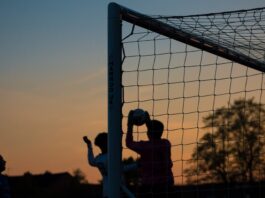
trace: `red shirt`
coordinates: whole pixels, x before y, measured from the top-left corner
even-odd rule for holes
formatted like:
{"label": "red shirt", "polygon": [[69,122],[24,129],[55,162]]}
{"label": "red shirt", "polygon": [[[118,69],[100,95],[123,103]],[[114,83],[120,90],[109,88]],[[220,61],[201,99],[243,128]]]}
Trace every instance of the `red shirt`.
{"label": "red shirt", "polygon": [[173,166],[171,158],[171,146],[170,142],[166,139],[156,139],[148,141],[141,141],[137,142],[133,140],[132,134],[127,134],[126,143],[127,147],[135,151],[140,155],[140,159],[139,163],[140,167],[140,174],[142,181],[142,185],[173,185],[174,181],[173,174],[171,170],[172,166]]}

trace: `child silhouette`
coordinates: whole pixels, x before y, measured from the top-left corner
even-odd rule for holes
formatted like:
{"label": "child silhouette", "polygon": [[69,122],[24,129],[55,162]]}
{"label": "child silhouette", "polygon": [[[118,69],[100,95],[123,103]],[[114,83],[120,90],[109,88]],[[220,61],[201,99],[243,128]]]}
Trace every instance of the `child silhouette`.
{"label": "child silhouette", "polygon": [[87,144],[88,152],[88,162],[91,166],[96,167],[98,168],[102,176],[103,190],[103,198],[108,197],[108,187],[107,183],[108,179],[107,174],[107,133],[103,132],[97,135],[95,139],[94,144],[100,148],[101,152],[100,154],[95,157],[94,158],[94,154],[92,144],[90,140],[85,135],[83,138],[84,142]]}
{"label": "child silhouette", "polygon": [[[163,133],[164,127],[163,123],[158,120],[151,120],[148,112],[146,112],[146,120],[145,124],[147,128],[147,133],[148,141],[133,141],[133,115],[134,111],[132,109],[129,113],[128,117],[126,141],[126,146],[140,155],[139,164],[139,172],[141,180],[141,191],[147,193],[153,192],[152,197],[156,197],[155,193],[159,193],[158,197],[161,197],[163,193],[165,193],[173,186],[174,182],[173,174],[171,169],[173,165],[171,158],[171,146],[170,142],[166,139],[161,138]],[[148,198],[148,193],[143,196]]]}
{"label": "child silhouette", "polygon": [[[103,184],[103,198],[107,198],[108,196],[108,176],[107,172],[108,166],[108,153],[107,155],[108,149],[107,145],[108,139],[108,135],[106,132],[102,132],[97,135],[95,139],[94,144],[100,148],[101,151],[102,152],[95,157],[94,158],[94,154],[91,141],[85,135],[83,138],[84,142],[87,144],[88,152],[88,162],[91,166],[96,167],[98,168],[102,176]],[[124,184],[122,181],[121,186],[121,190],[126,194],[128,198],[131,198],[135,196],[130,192],[130,191]],[[123,166],[123,172],[126,172],[137,168],[137,164],[128,164],[130,165]]]}

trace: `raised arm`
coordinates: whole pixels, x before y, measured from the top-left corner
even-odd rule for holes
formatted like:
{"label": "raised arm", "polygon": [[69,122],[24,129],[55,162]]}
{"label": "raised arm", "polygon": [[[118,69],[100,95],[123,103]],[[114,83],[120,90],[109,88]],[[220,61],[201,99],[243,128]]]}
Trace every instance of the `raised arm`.
{"label": "raised arm", "polygon": [[97,165],[94,155],[92,145],[90,140],[85,136],[84,135],[83,139],[87,146],[87,155],[88,163],[92,166],[97,166]]}
{"label": "raised arm", "polygon": [[132,149],[133,143],[134,143],[133,138],[133,113],[135,111],[131,110],[128,115],[127,128],[126,141],[126,145],[127,147]]}
{"label": "raised arm", "polygon": [[131,110],[128,115],[127,129],[126,140],[126,146],[132,150],[138,152],[138,153],[141,152],[143,146],[143,142],[141,141],[134,141],[133,136],[133,124],[134,126],[133,119],[133,115],[134,111],[132,110]]}

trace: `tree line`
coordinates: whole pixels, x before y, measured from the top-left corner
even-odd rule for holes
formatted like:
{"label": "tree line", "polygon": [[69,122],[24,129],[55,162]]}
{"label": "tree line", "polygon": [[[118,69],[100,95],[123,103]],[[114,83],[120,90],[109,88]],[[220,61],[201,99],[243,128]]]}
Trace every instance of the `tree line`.
{"label": "tree line", "polygon": [[189,166],[185,170],[185,174],[187,174],[187,179],[188,183],[220,183],[243,182],[252,182],[265,180],[265,111],[264,104],[258,103],[254,101],[254,97],[250,99],[239,99],[234,101],[229,108],[225,107],[221,107],[215,110],[214,112],[203,118],[204,127],[206,131],[197,143],[197,145],[194,149],[190,161],[188,162]]}

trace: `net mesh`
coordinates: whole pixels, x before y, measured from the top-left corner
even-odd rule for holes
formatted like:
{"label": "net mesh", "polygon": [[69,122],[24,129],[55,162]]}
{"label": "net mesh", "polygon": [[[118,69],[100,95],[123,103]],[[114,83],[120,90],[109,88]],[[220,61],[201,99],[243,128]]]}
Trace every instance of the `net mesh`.
{"label": "net mesh", "polygon": [[[122,49],[123,60],[122,67],[122,83],[123,98],[122,111],[123,117],[122,122],[123,134],[123,157],[131,156],[135,158],[139,157],[125,146],[125,139],[127,127],[127,117],[130,110],[140,108],[148,111],[152,119],[157,119],[163,122],[165,127],[163,137],[171,141],[171,158],[173,162],[172,170],[174,175],[175,185],[174,189],[168,192],[167,196],[194,197],[260,197],[264,193],[265,169],[264,145],[265,141],[265,96],[264,92],[265,84],[263,72],[254,69],[211,53],[126,22],[122,23],[123,32]],[[203,15],[183,16],[152,16],[152,18],[163,22],[200,38],[209,40],[219,46],[225,47],[245,56],[259,61],[264,65],[265,33],[265,8]],[[134,130],[134,140],[147,140],[145,127],[141,126]],[[136,190],[139,184],[137,180],[133,184]]]}
{"label": "net mesh", "polygon": [[196,35],[201,38],[209,39],[220,46],[223,46],[229,49],[233,49],[239,53],[243,54],[257,60],[264,62],[264,16],[264,7],[259,9],[247,10],[232,12],[221,13],[196,16],[178,17],[164,17],[162,16],[158,19],[186,32]]}

